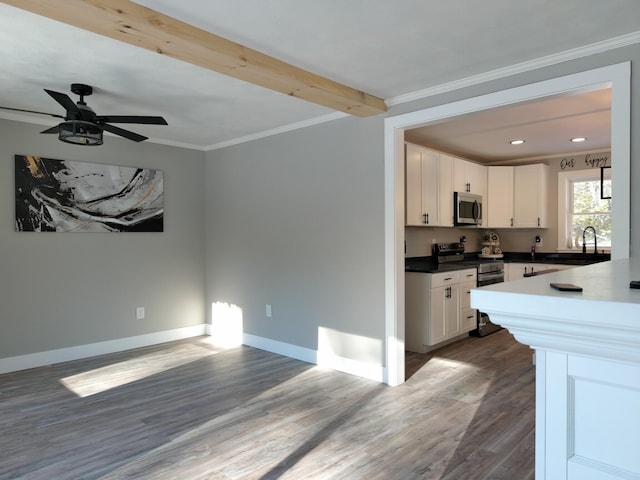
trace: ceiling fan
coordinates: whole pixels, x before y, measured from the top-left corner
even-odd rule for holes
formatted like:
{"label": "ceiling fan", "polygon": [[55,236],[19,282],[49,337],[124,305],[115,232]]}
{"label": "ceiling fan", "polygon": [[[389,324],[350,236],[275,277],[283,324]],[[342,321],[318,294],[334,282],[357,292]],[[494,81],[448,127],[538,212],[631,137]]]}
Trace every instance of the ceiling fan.
{"label": "ceiling fan", "polygon": [[76,103],[66,94],[44,89],[50,96],[66,110],[65,116],[56,114],[0,106],[0,109],[46,115],[65,120],[58,125],[40,132],[47,134],[58,134],[60,141],[80,145],[102,145],[104,130],[137,142],[145,141],[148,137],[112,125],[109,123],[122,123],[160,125],[167,125],[166,119],[159,116],[120,116],[112,115],[106,116],[98,115],[84,102],[84,97],[91,95],[93,91],[92,87],[84,84],[74,83],[71,87],[71,92],[79,96],[80,100]]}

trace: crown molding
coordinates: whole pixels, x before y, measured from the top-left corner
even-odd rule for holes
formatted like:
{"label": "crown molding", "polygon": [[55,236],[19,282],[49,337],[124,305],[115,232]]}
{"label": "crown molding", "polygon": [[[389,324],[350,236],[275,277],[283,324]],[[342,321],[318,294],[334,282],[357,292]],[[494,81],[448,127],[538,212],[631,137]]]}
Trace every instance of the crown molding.
{"label": "crown molding", "polygon": [[285,125],[253,134],[214,144],[204,148],[205,151],[209,151],[223,148],[244,143],[255,140],[268,137],[279,134],[331,121],[349,116],[348,114],[340,112],[335,112],[333,113]]}
{"label": "crown molding", "polygon": [[386,99],[385,102],[389,107],[414,101],[444,93],[523,73],[604,52],[640,43],[640,31],[584,46],[502,68],[436,86]]}

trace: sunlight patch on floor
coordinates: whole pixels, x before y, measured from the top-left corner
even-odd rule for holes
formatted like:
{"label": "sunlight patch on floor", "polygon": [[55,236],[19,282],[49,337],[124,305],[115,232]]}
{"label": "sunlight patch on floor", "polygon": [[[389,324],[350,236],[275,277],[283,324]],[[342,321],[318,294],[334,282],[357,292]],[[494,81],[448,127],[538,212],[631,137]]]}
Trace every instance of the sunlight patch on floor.
{"label": "sunlight patch on floor", "polygon": [[131,359],[81,373],[60,379],[63,385],[80,397],[86,397],[128,384],[188,363],[216,354],[218,351],[205,345],[201,346],[186,344],[168,354],[165,350],[135,357]]}

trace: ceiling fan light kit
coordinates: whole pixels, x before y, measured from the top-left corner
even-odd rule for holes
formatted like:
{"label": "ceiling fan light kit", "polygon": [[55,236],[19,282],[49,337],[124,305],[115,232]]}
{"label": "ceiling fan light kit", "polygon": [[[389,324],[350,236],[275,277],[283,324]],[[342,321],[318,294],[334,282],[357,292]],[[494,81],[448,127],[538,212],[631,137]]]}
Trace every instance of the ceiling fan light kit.
{"label": "ceiling fan light kit", "polygon": [[64,142],[79,145],[103,145],[103,130],[99,125],[79,120],[73,120],[64,122],[58,125],[58,139]]}

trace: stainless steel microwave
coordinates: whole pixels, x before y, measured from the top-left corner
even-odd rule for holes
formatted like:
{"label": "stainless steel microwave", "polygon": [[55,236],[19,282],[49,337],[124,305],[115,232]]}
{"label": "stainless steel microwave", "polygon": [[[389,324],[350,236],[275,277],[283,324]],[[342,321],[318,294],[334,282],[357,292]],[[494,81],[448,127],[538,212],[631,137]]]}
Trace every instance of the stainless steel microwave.
{"label": "stainless steel microwave", "polygon": [[463,192],[454,192],[454,226],[467,226],[482,225],[482,196]]}

